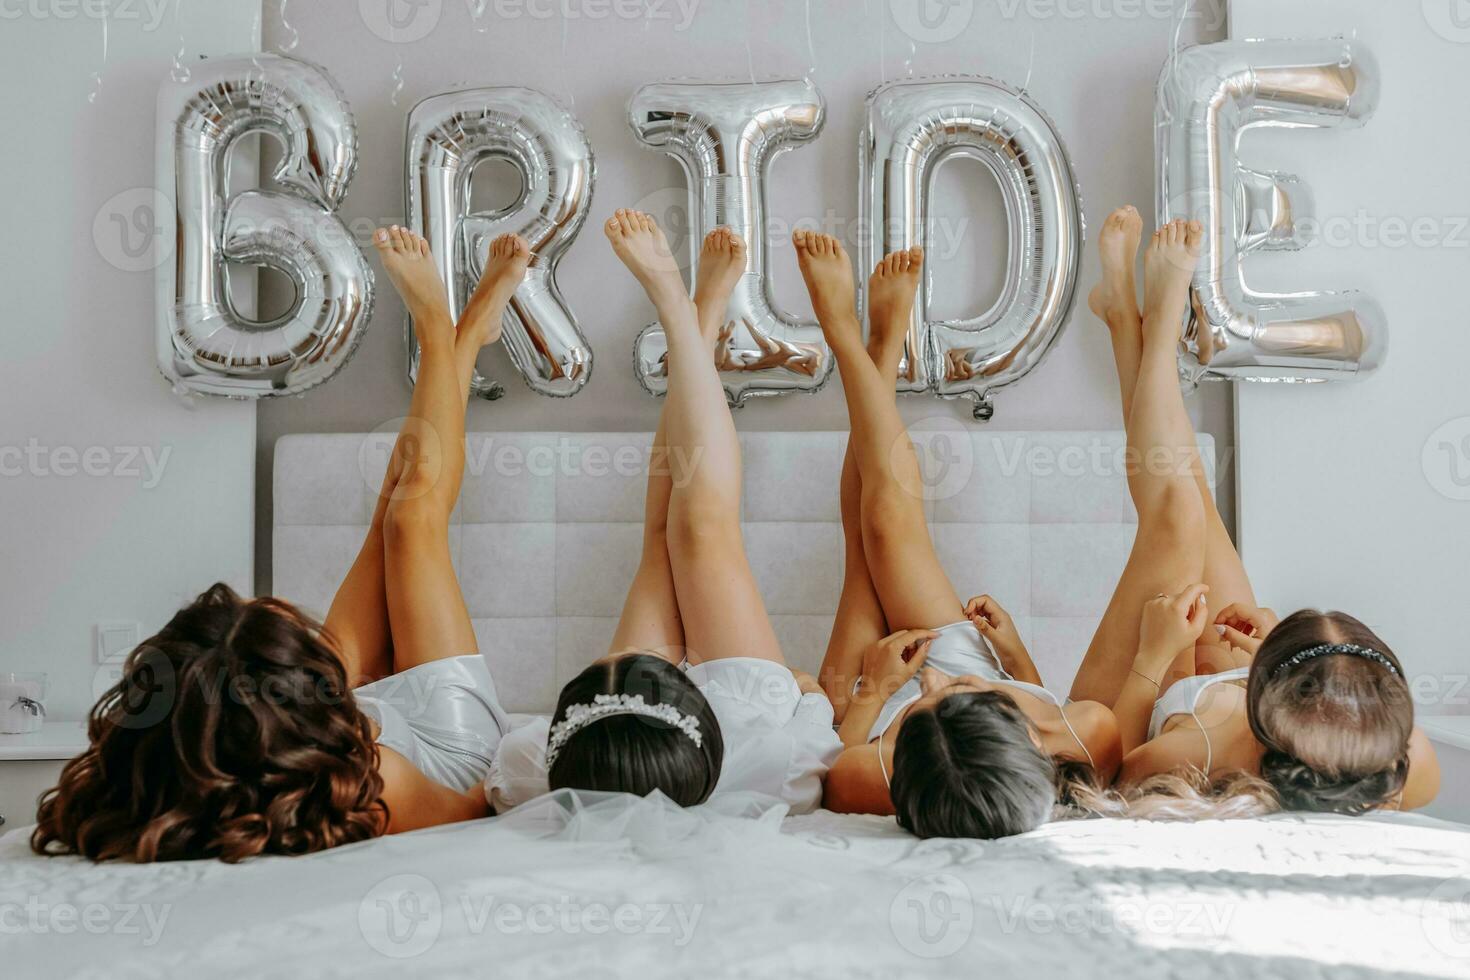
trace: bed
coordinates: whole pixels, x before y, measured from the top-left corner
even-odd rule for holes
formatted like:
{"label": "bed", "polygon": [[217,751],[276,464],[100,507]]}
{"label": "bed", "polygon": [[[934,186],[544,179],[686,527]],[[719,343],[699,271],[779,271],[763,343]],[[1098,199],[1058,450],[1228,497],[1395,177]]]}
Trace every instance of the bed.
{"label": "bed", "polygon": [[[792,818],[770,801],[736,795],[684,812],[663,801],[557,794],[498,818],[372,841],[304,858],[105,867],[29,854],[22,829],[0,839],[0,977],[841,977],[1213,977],[1403,975],[1470,976],[1470,837],[1465,826],[1399,813],[1363,818],[1284,816],[1252,821],[1157,824],[1111,820],[1059,822],[1006,842],[916,841],[885,818],[814,814]],[[599,655],[636,560],[647,435],[518,433],[474,436],[451,545],[482,646],[510,711],[547,711],[561,682]],[[938,550],[962,590],[990,591],[1011,609],[1049,686],[1064,692],[1129,549],[1134,519],[1117,459],[1117,433],[955,433],[930,440],[923,455],[931,478],[926,497]],[[791,662],[814,671],[820,659],[837,593],[842,548],[835,490],[844,434],[746,433],[745,529],[752,562]],[[273,591],[323,610],[361,540],[392,434],[287,437],[277,445],[274,476]]]}
{"label": "bed", "polygon": [[819,814],[785,819],[781,808],[739,798],[685,812],[657,799],[580,798],[565,793],[498,818],[371,841],[307,857],[257,859],[235,867],[212,862],[95,867],[75,859],[32,857],[19,831],[0,839],[0,975],[10,978],[287,977],[291,978],[772,977],[906,978],[924,976],[1045,977],[1351,977],[1381,974],[1470,976],[1470,838],[1461,826],[1401,814],[1382,818],[1280,817],[1253,821],[1153,824],[1111,820],[1064,822],[1004,842],[919,841],[898,831],[890,819]]}

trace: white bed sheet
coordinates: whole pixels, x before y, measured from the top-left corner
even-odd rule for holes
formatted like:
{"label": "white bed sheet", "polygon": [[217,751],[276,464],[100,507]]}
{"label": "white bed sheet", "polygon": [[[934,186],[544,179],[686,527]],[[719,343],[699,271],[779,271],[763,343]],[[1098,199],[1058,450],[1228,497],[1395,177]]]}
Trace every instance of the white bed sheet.
{"label": "white bed sheet", "polygon": [[1103,821],[1061,822],[1004,842],[920,841],[898,831],[891,819],[818,814],[795,818],[752,797],[685,812],[662,801],[557,794],[504,817],[371,841],[304,858],[266,858],[231,867],[215,862],[95,866],[72,858],[40,858],[29,853],[23,829],[0,838],[0,976],[8,978],[307,977],[781,977],[902,978],[918,976],[1051,977],[1338,977],[1382,973],[1470,977],[1470,827],[1400,815],[1355,819],[1316,816],[1186,824]]}

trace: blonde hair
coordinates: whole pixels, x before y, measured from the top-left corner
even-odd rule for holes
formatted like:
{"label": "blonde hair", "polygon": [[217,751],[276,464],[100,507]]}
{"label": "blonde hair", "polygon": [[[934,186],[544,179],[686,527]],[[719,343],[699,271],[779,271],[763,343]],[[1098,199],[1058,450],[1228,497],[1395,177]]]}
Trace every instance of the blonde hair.
{"label": "blonde hair", "polygon": [[1231,771],[1213,779],[1196,767],[1188,767],[1152,776],[1135,785],[1124,787],[1101,787],[1091,766],[1065,763],[1058,766],[1058,803],[1052,819],[1083,819],[1097,817],[1169,821],[1211,819],[1238,819],[1262,816],[1281,811],[1282,807],[1276,791],[1264,779],[1243,771]]}

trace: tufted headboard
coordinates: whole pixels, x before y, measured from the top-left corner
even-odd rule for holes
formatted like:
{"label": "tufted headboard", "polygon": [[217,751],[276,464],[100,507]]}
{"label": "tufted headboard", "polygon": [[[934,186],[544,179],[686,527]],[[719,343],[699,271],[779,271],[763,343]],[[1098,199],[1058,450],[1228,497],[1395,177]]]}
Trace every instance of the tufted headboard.
{"label": "tufted headboard", "polygon": [[[639,558],[644,490],[650,434],[564,433],[471,433],[464,484],[451,532],[451,549],[476,631],[508,711],[551,711],[561,684],[604,653]],[[926,471],[925,496],[937,549],[962,598],[989,591],[1012,613],[1049,688],[1065,694],[1130,550],[1136,518],[1123,476],[1121,432],[915,432]],[[815,673],[823,656],[839,593],[843,558],[837,484],[847,435],[843,432],[744,432],[744,522],[747,550],[790,664]],[[289,435],[276,443],[274,466],[273,592],[322,615],[362,542],[394,434]],[[1207,468],[1213,473],[1213,440],[1200,437]]]}

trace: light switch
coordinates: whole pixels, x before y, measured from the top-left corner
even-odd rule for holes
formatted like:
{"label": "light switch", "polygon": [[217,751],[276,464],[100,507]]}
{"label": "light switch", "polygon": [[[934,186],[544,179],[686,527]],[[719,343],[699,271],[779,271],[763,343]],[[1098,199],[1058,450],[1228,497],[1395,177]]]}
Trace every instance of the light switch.
{"label": "light switch", "polygon": [[99,664],[122,664],[140,641],[140,626],[137,622],[115,621],[107,621],[96,624],[96,657]]}

